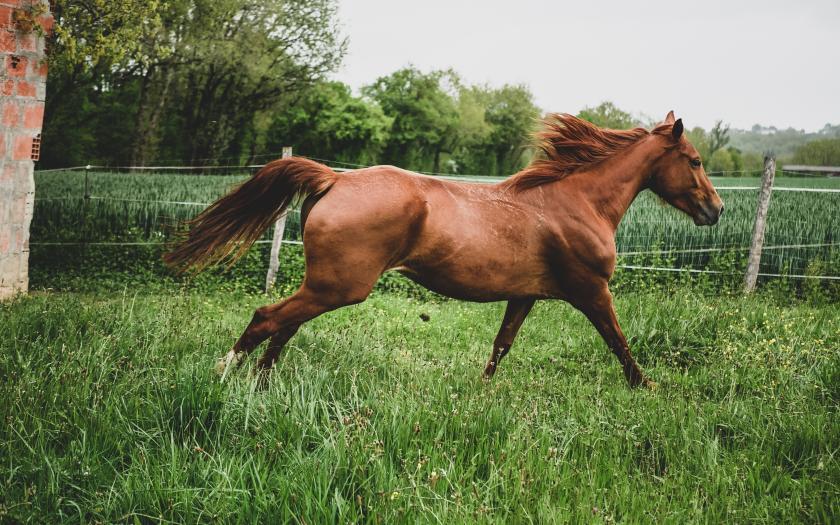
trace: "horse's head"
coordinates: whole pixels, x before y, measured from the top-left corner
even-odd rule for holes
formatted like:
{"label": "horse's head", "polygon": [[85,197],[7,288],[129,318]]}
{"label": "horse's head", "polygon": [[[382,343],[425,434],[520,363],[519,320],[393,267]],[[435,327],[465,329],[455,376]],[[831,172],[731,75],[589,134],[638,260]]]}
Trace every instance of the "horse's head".
{"label": "horse's head", "polygon": [[675,120],[673,112],[669,112],[664,122],[657,130],[670,125],[670,133],[663,133],[662,138],[666,143],[664,154],[655,162],[649,185],[651,189],[668,203],[692,217],[696,225],[713,225],[717,223],[724,209],[723,203],[705,172],[699,153],[684,135],[684,127],[681,119]]}

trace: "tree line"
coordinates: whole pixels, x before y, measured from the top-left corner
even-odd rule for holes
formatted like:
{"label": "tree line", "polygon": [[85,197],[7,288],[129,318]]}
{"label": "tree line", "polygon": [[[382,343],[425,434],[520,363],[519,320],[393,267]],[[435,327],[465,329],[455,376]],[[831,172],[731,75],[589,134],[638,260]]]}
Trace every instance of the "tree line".
{"label": "tree line", "polygon": [[348,44],[338,31],[335,0],[128,0],[120,2],[58,0],[55,5],[57,29],[50,43],[50,60],[41,167],[94,164],[141,166],[159,162],[198,165],[251,163],[277,153],[283,146],[292,145],[298,153],[353,164],[391,163],[418,170],[474,172],[506,175],[528,162],[527,141],[539,112],[528,89],[523,86],[490,87],[464,84],[454,71],[423,72],[409,66],[372,82],[358,93],[328,77],[340,64]]}
{"label": "tree line", "polygon": [[[40,168],[90,164],[143,166],[153,164],[221,165],[258,163],[277,155],[283,146],[293,145],[296,153],[352,165],[388,163],[419,171],[504,175],[518,171],[531,160],[530,138],[541,114],[528,87],[520,85],[468,85],[453,70],[422,71],[408,66],[371,82],[354,93],[349,86],[328,78],[341,64],[348,42],[340,33],[335,0],[55,0],[56,30],[48,42],[50,63]],[[732,147],[729,127],[719,121],[710,131],[694,127],[688,134],[706,161],[708,171],[733,171],[761,168],[761,155]],[[581,111],[578,115],[601,126],[620,128],[651,125],[607,102]]]}

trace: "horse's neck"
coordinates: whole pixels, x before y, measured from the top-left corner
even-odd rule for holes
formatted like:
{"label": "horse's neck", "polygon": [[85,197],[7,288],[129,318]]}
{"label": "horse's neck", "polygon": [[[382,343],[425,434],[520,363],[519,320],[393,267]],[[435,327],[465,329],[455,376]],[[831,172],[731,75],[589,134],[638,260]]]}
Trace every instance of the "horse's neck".
{"label": "horse's neck", "polygon": [[572,175],[569,181],[578,184],[580,190],[591,204],[594,210],[599,214],[611,225],[614,232],[637,195],[646,188],[653,165],[661,152],[661,147],[658,147],[654,137],[649,137],[597,165],[593,169]]}

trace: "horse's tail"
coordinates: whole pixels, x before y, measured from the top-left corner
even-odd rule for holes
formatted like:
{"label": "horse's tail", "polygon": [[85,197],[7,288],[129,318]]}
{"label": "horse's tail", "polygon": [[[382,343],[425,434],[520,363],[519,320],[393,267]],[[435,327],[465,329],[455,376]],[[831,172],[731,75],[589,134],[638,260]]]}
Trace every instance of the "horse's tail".
{"label": "horse's tail", "polygon": [[193,267],[200,270],[210,265],[226,260],[231,264],[241,257],[256,240],[281,216],[296,197],[325,193],[336,182],[336,173],[325,165],[303,158],[296,157],[272,161],[259,170],[255,175],[212,204],[188,223],[188,231],[173,249],[164,255],[164,261],[169,265],[184,270]]}

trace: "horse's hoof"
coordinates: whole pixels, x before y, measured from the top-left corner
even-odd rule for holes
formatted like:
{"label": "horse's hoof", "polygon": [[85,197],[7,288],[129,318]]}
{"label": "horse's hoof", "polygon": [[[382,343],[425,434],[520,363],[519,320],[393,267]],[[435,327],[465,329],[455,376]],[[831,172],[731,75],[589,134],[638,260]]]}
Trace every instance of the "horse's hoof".
{"label": "horse's hoof", "polygon": [[649,379],[645,378],[644,380],[643,378],[641,385],[651,391],[654,391],[659,388],[657,383]]}
{"label": "horse's hoof", "polygon": [[230,350],[224,357],[219,359],[214,368],[217,375],[225,377],[231,365],[239,365],[244,357],[240,354],[237,354],[234,350]]}
{"label": "horse's hoof", "polygon": [[494,375],[496,371],[496,363],[490,361],[486,366],[482,374],[482,379],[486,381],[491,380]]}

